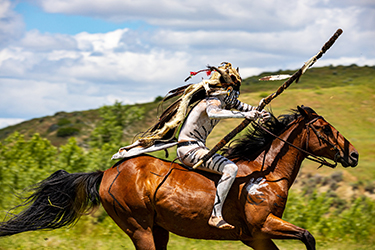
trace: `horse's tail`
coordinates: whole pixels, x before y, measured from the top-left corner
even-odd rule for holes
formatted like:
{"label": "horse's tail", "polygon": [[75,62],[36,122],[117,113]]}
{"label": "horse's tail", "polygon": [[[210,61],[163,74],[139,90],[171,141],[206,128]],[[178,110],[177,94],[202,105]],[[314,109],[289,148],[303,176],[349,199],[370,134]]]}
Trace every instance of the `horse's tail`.
{"label": "horse's tail", "polygon": [[0,223],[0,236],[6,236],[28,231],[32,231],[44,229],[55,229],[73,224],[84,214],[90,211],[95,207],[100,206],[99,188],[104,172],[100,171],[89,173],[76,173],[70,174],[63,170],[59,170],[46,179],[32,187],[33,194],[27,198],[24,203],[14,208],[15,209],[20,207],[27,206],[23,211],[18,214],[14,215],[7,221]]}

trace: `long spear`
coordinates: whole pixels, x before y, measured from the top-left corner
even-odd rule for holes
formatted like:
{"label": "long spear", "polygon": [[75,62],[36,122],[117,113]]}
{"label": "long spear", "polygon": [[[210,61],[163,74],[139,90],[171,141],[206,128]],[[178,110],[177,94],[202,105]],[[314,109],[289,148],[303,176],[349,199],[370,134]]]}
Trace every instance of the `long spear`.
{"label": "long spear", "polygon": [[[312,57],[297,71],[286,81],[277,89],[277,91],[271,94],[267,97],[263,99],[257,108],[258,112],[259,111],[263,110],[266,105],[267,105],[275,98],[279,95],[295,81],[298,82],[300,77],[320,58],[321,58],[326,51],[332,46],[339,36],[343,33],[342,29],[338,29],[332,37],[325,43],[321,49],[316,55]],[[252,120],[246,119],[228,134],[213,148],[204,156],[192,167],[195,169],[208,160],[218,151],[222,148],[236,135],[249,125]]]}

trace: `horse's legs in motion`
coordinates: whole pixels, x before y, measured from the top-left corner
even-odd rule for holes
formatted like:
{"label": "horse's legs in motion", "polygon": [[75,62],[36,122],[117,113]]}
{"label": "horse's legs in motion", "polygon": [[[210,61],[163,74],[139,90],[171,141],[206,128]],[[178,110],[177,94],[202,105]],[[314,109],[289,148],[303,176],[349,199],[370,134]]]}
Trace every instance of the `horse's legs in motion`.
{"label": "horse's legs in motion", "polygon": [[106,207],[107,212],[121,229],[129,236],[137,250],[166,250],[169,239],[169,232],[166,230],[156,225],[152,226],[152,217],[144,214],[136,217],[124,212],[117,208],[115,212],[112,210],[111,206]]}
{"label": "horse's legs in motion", "polygon": [[[153,231],[153,212],[148,209],[141,201],[139,201],[137,196],[133,196],[133,200],[128,203],[124,202],[123,199],[117,201],[116,197],[121,197],[126,194],[121,195],[118,193],[122,190],[115,189],[109,194],[104,183],[101,187],[100,193],[102,204],[108,214],[125,233],[129,236],[137,250],[158,250],[155,246]],[[138,207],[134,208],[134,204],[138,205]],[[134,203],[133,206],[129,204]]]}
{"label": "horse's legs in motion", "polygon": [[[314,237],[306,230],[302,228],[296,226],[272,214],[270,214],[267,218],[265,222],[261,231],[268,236],[273,239],[297,239],[302,241],[305,245],[308,250],[316,250],[315,244],[316,245]],[[258,248],[261,249],[263,248]]]}
{"label": "horse's legs in motion", "polygon": [[102,203],[107,212],[120,228],[129,236],[137,250],[156,250],[153,233],[152,226],[152,220],[150,224],[150,218],[144,217],[145,218],[133,217],[128,213],[123,211],[117,207],[115,212],[112,204]]}
{"label": "horse's legs in motion", "polygon": [[153,234],[156,250],[166,250],[169,239],[169,232],[163,228],[156,225],[153,228]]}
{"label": "horse's legs in motion", "polygon": [[274,243],[271,239],[264,239],[260,240],[244,241],[241,241],[246,245],[251,247],[255,250],[277,250],[279,249]]}

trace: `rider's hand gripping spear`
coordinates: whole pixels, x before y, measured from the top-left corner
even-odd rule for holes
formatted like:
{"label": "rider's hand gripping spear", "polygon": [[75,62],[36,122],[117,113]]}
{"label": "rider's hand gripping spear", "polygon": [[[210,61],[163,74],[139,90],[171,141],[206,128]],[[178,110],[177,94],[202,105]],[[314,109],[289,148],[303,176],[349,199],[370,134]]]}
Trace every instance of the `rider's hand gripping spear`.
{"label": "rider's hand gripping spear", "polygon": [[[277,89],[277,91],[271,94],[267,97],[263,99],[257,108],[258,112],[259,111],[263,110],[266,105],[267,105],[275,98],[279,95],[295,81],[298,82],[300,77],[305,73],[307,69],[311,67],[334,43],[343,31],[339,28],[332,37],[326,42],[318,53],[314,56],[309,59],[305,64]],[[197,163],[192,167],[195,169],[212,157],[215,153],[225,146],[231,139],[249,125],[251,121],[250,119],[246,119],[227,135],[213,148]]]}

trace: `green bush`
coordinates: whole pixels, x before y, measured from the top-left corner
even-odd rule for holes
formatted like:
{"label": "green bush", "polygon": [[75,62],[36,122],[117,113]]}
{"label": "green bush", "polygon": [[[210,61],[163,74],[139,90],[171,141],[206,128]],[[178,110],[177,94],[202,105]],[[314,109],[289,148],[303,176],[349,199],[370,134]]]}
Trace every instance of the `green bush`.
{"label": "green bush", "polygon": [[142,120],[145,112],[143,108],[135,106],[124,105],[120,102],[116,101],[114,105],[109,106],[105,105],[99,109],[101,120],[97,124],[95,128],[92,132],[90,136],[90,143],[89,143],[92,148],[100,148],[104,145],[109,143],[112,144],[120,145],[121,143],[124,131],[128,127],[134,122]]}
{"label": "green bush", "polygon": [[70,119],[65,118],[61,118],[60,120],[59,118],[57,125],[61,127],[62,126],[68,125],[72,123],[68,120]]}
{"label": "green bush", "polygon": [[308,195],[305,193],[291,193],[289,196],[287,206],[284,214],[283,219],[293,224],[306,229],[310,231],[314,236],[327,239],[344,240],[359,242],[366,241],[364,242],[374,241],[372,236],[375,232],[375,201],[365,197],[356,198],[351,201],[345,201],[336,196],[324,193],[320,194],[315,191]]}
{"label": "green bush", "polygon": [[60,137],[66,137],[75,135],[79,133],[79,129],[72,127],[62,127],[64,128],[59,128],[57,131],[57,136]]}
{"label": "green bush", "polygon": [[47,177],[52,172],[56,170],[56,161],[57,149],[51,144],[49,140],[43,138],[38,134],[34,134],[31,139],[26,140],[23,135],[16,132],[4,140],[0,145],[0,190],[1,196],[0,203],[0,207],[7,206],[8,209],[20,202],[14,194],[18,194],[26,188]]}

